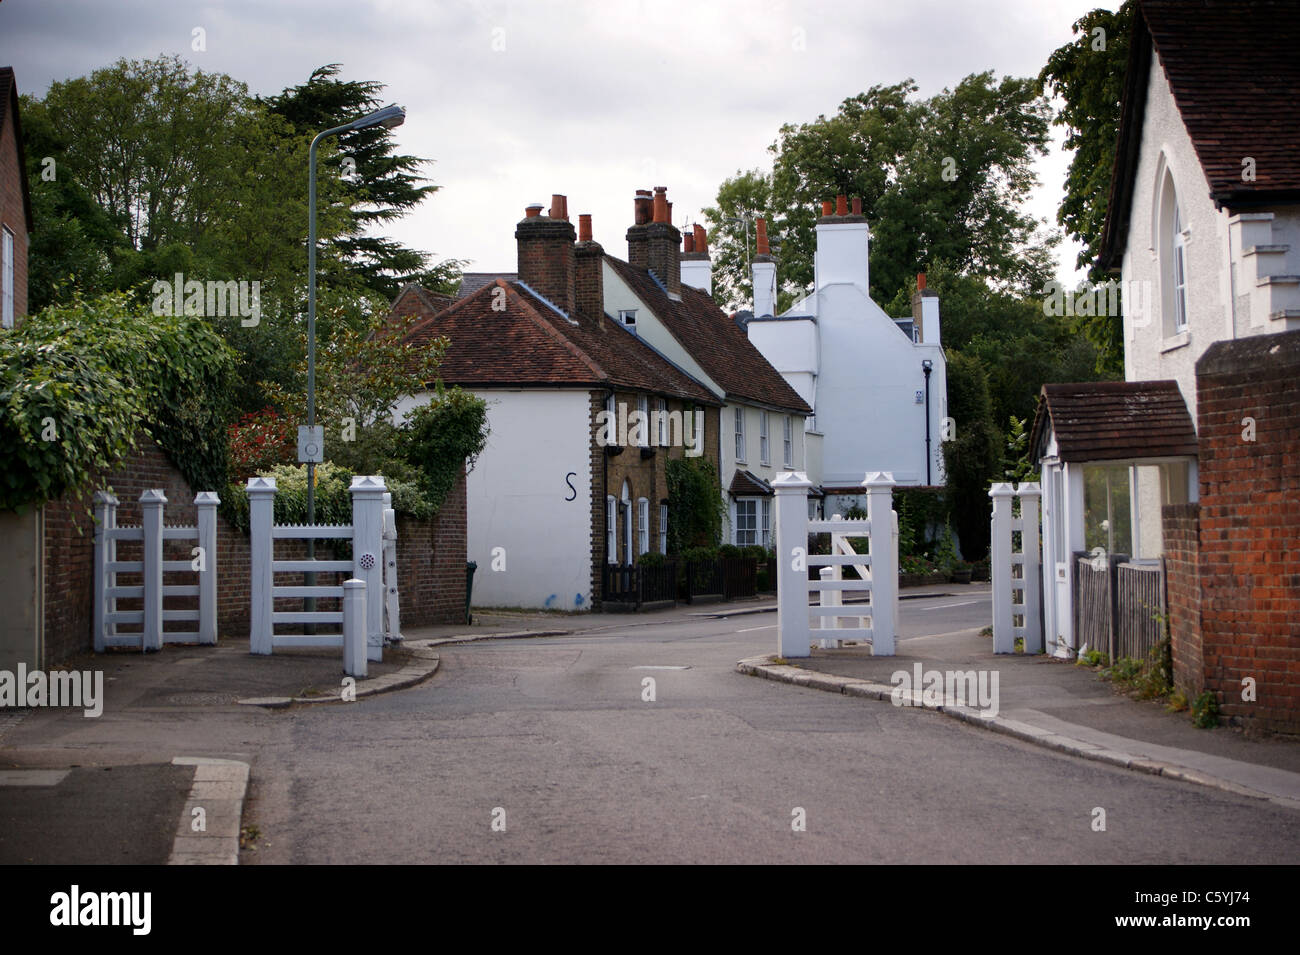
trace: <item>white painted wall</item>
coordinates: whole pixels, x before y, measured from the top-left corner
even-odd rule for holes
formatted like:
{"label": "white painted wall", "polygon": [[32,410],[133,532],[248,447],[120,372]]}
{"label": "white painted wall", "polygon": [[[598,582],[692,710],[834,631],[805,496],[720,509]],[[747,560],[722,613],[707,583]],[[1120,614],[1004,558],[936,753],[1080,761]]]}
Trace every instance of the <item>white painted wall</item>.
{"label": "white painted wall", "polygon": [[[589,453],[589,394],[583,390],[473,390],[487,401],[490,433],[486,447],[468,477],[467,536],[468,559],[477,563],[472,601],[476,605],[587,610],[592,602],[590,537],[592,484]],[[400,419],[413,407],[428,403],[428,393],[402,399],[394,414]],[[492,571],[493,548],[505,548],[505,571]]]}

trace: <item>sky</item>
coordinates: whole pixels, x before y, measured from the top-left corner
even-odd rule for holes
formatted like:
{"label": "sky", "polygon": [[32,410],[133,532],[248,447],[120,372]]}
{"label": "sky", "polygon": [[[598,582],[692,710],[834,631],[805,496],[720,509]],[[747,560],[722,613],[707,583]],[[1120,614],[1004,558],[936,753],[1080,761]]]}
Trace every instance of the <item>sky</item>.
{"label": "sky", "polygon": [[[382,81],[386,100],[406,107],[407,120],[395,133],[399,151],[434,160],[424,174],[441,189],[418,209],[384,230],[395,239],[443,259],[468,259],[470,271],[514,271],[514,227],[528,204],[567,194],[570,217],[592,213],[594,237],[612,254],[624,257],[635,189],[667,185],[676,225],[699,221],[724,178],[744,169],[771,168],[770,146],[782,125],[832,114],[844,99],[874,86],[915,79],[921,96],[931,96],[974,72],[1036,76],[1052,50],[1072,40],[1071,24],[1091,8],[1119,6],[1106,0],[745,0],[569,0],[430,2],[419,0],[0,0],[0,65],[14,66],[20,92],[42,96],[52,82],[88,74],[121,58],[144,59],[175,52],[197,69],[228,73],[262,96],[306,81],[315,66],[340,62],[344,79]],[[1026,209],[1054,226],[1069,159],[1055,127],[1053,151],[1035,166],[1041,181]],[[1065,238],[1057,248],[1058,276],[1073,286],[1078,245]]]}

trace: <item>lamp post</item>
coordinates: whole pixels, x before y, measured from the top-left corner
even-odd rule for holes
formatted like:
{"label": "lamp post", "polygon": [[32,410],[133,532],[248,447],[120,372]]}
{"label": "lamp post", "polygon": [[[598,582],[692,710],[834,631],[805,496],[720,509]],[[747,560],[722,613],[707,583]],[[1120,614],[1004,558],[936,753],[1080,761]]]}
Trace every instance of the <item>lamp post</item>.
{"label": "lamp post", "polygon": [[931,486],[931,436],[930,413],[930,381],[933,365],[932,360],[926,359],[921,362],[925,380],[925,409],[926,431],[925,443],[926,447],[926,485]]}
{"label": "lamp post", "polygon": [[[316,162],[318,146],[327,137],[379,126],[391,129],[401,125],[405,118],[405,109],[396,105],[390,105],[351,122],[318,133],[312,140],[309,150],[309,225],[308,248],[308,342],[307,427],[299,429],[299,462],[307,464],[307,524],[314,524],[315,493],[314,488],[315,464],[323,459],[323,434],[316,432],[315,409],[315,323],[316,301]],[[314,558],[315,538],[307,538],[308,559]],[[305,586],[315,586],[315,573],[310,573],[304,576]],[[315,598],[306,598],[305,608],[309,611],[314,610]]]}

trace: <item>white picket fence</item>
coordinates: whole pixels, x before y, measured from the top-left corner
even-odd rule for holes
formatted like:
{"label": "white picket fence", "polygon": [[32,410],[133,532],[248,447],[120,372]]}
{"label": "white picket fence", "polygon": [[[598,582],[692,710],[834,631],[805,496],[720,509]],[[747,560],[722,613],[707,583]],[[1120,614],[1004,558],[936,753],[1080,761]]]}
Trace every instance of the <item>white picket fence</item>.
{"label": "white picket fence", "polygon": [[[814,633],[810,618],[818,618],[817,634],[823,647],[838,646],[844,638],[872,644],[873,655],[890,656],[895,654],[898,590],[897,516],[892,512],[893,475],[886,471],[868,474],[862,484],[866,492],[868,516],[865,520],[844,520],[837,514],[831,520],[809,521],[807,514],[807,493],[812,484],[802,472],[790,472],[772,482],[776,500],[778,618],[778,654],[785,658],[808,657]],[[832,534],[832,553],[826,556],[807,553],[808,534],[827,533]],[[845,592],[869,594],[871,603],[847,606],[842,603]],[[870,553],[860,554],[849,545],[848,538],[867,538]],[[861,579],[843,579],[842,567],[855,567]],[[808,580],[808,567],[820,567],[820,581]],[[857,618],[857,626],[841,626],[840,618]],[[818,594],[818,605],[809,606],[809,597]],[[831,629],[835,635],[821,636]]]}
{"label": "white picket fence", "polygon": [[[1039,511],[1041,492],[1039,483],[1020,483],[1016,489],[1010,483],[995,483],[988,493],[994,502],[991,523],[991,581],[994,653],[1015,653],[1015,639],[1022,638],[1024,653],[1040,653],[1043,648]],[[1013,533],[1021,534],[1020,550],[1013,549]],[[1014,498],[1020,498],[1020,514],[1013,514]]]}
{"label": "white picket fence", "polygon": [[[273,508],[276,486],[273,478],[250,478],[247,488],[250,506],[251,584],[250,653],[271,654],[275,647],[327,646],[344,648],[345,671],[354,676],[366,676],[366,661],[381,661],[385,637],[386,598],[384,576],[386,564],[385,513],[391,500],[381,476],[354,476],[350,490],[354,518],[351,525],[274,525]],[[283,540],[351,540],[352,560],[283,560],[274,558],[274,541]],[[336,611],[275,611],[274,601],[276,597],[342,599],[343,609]],[[350,578],[336,585],[275,585],[275,573],[316,573],[349,574]],[[275,624],[335,624],[342,628],[341,634],[275,633]],[[391,626],[396,625],[396,576],[392,578]],[[392,521],[392,568],[395,576],[396,521]]]}
{"label": "white picket fence", "polygon": [[[93,644],[97,653],[109,647],[127,647],[158,651],[165,643],[216,644],[217,565],[216,510],[220,498],[212,491],[196,494],[197,522],[191,526],[165,526],[164,511],[167,500],[162,489],[149,489],[141,493],[141,526],[117,526],[118,498],[104,490],[95,493]],[[163,560],[165,540],[194,542],[190,560]],[[118,541],[140,542],[143,559],[130,561],[117,560]],[[165,605],[168,597],[198,598],[198,609],[170,609]],[[163,574],[193,573],[195,583],[163,584]],[[119,610],[119,599],[140,599],[142,610]],[[123,586],[117,581],[120,574],[140,574],[141,584]],[[195,628],[182,631],[167,630],[167,622],[193,623]],[[123,625],[140,628],[124,631]]]}

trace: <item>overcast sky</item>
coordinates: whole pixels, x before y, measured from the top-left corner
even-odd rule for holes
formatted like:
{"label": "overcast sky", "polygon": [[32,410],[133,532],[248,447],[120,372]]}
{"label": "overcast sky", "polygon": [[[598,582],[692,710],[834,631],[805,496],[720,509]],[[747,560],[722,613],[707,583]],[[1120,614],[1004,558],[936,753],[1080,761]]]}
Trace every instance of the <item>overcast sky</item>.
{"label": "overcast sky", "polygon": [[[514,270],[513,228],[528,203],[568,194],[570,215],[593,213],[595,237],[614,255],[625,256],[634,189],[666,184],[678,226],[698,220],[724,178],[743,168],[770,167],[769,147],[782,123],[809,121],[870,86],[914,78],[926,97],[988,68],[998,75],[1036,76],[1052,50],[1071,39],[1070,23],[1094,7],[1117,8],[1107,0],[850,0],[839,2],[664,0],[424,2],[420,0],[0,0],[0,65],[13,65],[21,92],[42,96],[53,81],[84,75],[121,57],[141,59],[175,52],[200,69],[228,73],[263,95],[303,82],[319,64],[343,63],[343,78],[383,81],[387,99],[407,107],[407,122],[395,131],[400,150],[436,161],[426,174],[442,188],[417,211],[387,229],[396,239],[442,258],[469,258],[468,270]],[[1057,150],[1037,166],[1041,184],[1029,210],[1054,225],[1069,156]],[[1066,241],[1057,248],[1061,277],[1072,279],[1077,248]],[[206,51],[193,50],[195,28],[205,31]]]}

